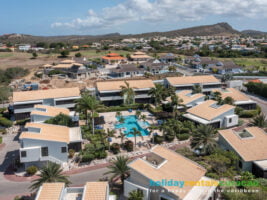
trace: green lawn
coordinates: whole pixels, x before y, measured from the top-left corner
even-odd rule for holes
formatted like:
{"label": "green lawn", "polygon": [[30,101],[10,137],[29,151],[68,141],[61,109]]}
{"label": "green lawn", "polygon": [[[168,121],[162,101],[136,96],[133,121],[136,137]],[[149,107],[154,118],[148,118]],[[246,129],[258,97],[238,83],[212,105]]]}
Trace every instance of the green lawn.
{"label": "green lawn", "polygon": [[70,55],[73,56],[78,52],[79,52],[84,56],[88,58],[99,58],[105,55],[106,55],[111,52],[114,53],[116,53],[120,55],[126,56],[127,54],[131,54],[131,52],[120,50],[109,50],[105,51],[101,50],[101,51],[97,53],[96,50],[80,50],[82,51],[72,52],[71,51]]}
{"label": "green lawn", "polygon": [[267,59],[261,58],[214,58],[216,59],[224,61],[231,61],[231,60],[235,62],[238,66],[239,65],[246,67],[254,66],[257,67],[267,66]]}

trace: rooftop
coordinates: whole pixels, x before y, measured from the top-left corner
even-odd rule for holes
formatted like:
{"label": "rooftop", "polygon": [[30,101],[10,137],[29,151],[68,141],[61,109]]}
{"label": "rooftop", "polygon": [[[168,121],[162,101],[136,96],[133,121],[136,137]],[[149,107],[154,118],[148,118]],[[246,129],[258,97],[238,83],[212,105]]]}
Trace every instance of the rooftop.
{"label": "rooftop", "polygon": [[211,75],[204,75],[202,76],[192,76],[176,77],[170,77],[166,78],[169,83],[169,84],[173,85],[177,85],[192,84],[210,83],[220,83],[220,81],[215,77]]}
{"label": "rooftop", "polygon": [[[102,82],[98,82],[97,81],[96,86],[99,91],[106,91],[121,90],[121,86],[125,86],[125,81],[106,81]],[[155,87],[155,86],[152,80],[146,79],[148,80],[126,80],[127,83],[129,83],[130,87],[134,89],[142,89],[151,88]]]}
{"label": "rooftop", "polygon": [[210,121],[222,114],[235,108],[236,107],[227,104],[221,105],[217,105],[217,102],[213,100],[208,100],[198,105],[187,110],[187,113],[189,113],[196,116]]}
{"label": "rooftop", "polygon": [[232,88],[225,88],[227,89],[223,89],[217,90],[219,89],[212,90],[212,92],[216,92],[216,91],[221,93],[222,98],[225,99],[227,97],[231,97],[236,101],[248,101],[251,99],[243,93],[236,89]]}
{"label": "rooftop", "polygon": [[107,195],[109,191],[108,190],[108,183],[106,182],[87,182],[85,186],[85,192],[84,190],[83,200],[107,200]]}
{"label": "rooftop", "polygon": [[232,147],[243,159],[245,161],[246,161],[267,160],[267,153],[266,149],[267,145],[267,135],[264,130],[258,127],[249,127],[245,129],[253,137],[240,137],[240,135],[235,131],[233,129],[219,130],[219,133]]}
{"label": "rooftop", "polygon": [[71,114],[70,113],[69,109],[57,107],[52,106],[42,105],[39,104],[34,106],[34,110],[31,113],[31,115],[36,115],[49,116],[53,117],[61,113],[67,115]]}
{"label": "rooftop", "polygon": [[[154,181],[160,181],[163,179],[171,180],[169,179],[177,180],[186,181],[190,180],[191,181],[198,181],[205,175],[206,171],[203,167],[179,154],[172,151],[164,147],[159,146],[155,146],[151,151],[153,153],[157,155],[161,158],[164,159],[157,167],[146,160],[141,158],[135,160],[131,162],[128,166],[132,169],[143,175],[148,178]],[[183,190],[186,192],[180,193],[180,192],[176,193],[172,186],[164,186],[165,189],[174,191],[173,193],[181,198],[183,198],[189,193],[193,186],[184,186]]]}
{"label": "rooftop", "polygon": [[198,99],[205,97],[205,95],[201,93],[193,94],[192,95],[192,91],[188,90],[184,90],[176,94],[179,98],[183,100],[182,103],[184,105],[186,105]]}
{"label": "rooftop", "polygon": [[36,100],[40,100],[52,98],[61,98],[72,97],[76,97],[80,96],[80,91],[78,87],[73,87],[75,88],[62,88],[43,90],[24,91],[17,92],[13,92],[13,102],[30,101]]}
{"label": "rooftop", "polygon": [[39,189],[37,196],[35,200],[59,200],[62,193],[64,189],[65,185],[64,183],[44,183]]}
{"label": "rooftop", "polygon": [[[42,140],[60,142],[68,143],[72,141],[77,141],[81,140],[81,135],[80,128],[78,127],[71,128],[64,126],[48,124],[40,123],[27,123],[24,128],[28,128],[28,130],[21,133],[20,137],[18,138],[23,139],[31,139]],[[36,131],[32,131],[34,130],[38,130],[38,132]]]}

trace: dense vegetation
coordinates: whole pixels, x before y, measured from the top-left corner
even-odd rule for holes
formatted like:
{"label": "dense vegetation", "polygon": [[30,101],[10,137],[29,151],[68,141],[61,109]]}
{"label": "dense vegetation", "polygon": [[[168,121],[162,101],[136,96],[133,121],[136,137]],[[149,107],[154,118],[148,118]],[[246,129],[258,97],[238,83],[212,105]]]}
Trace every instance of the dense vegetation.
{"label": "dense vegetation", "polygon": [[248,92],[261,96],[267,98],[267,84],[262,83],[258,83],[250,82],[244,85],[247,87]]}

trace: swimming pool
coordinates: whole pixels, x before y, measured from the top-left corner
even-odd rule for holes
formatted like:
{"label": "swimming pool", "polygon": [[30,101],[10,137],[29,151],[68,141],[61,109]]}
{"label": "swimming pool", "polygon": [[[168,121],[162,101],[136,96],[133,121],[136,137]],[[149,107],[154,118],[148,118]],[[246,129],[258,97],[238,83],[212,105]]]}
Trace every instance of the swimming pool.
{"label": "swimming pool", "polygon": [[[146,136],[150,134],[149,133],[147,129],[146,129],[149,125],[149,123],[145,121],[146,122],[138,120],[136,116],[134,115],[130,115],[128,116],[122,116],[124,119],[125,120],[124,123],[119,123],[115,125],[115,128],[118,129],[124,128],[123,131],[126,135],[126,137],[135,137],[131,134],[128,134],[133,130],[131,129],[135,128],[141,132],[142,136]],[[119,122],[120,117],[116,117],[116,118]]]}

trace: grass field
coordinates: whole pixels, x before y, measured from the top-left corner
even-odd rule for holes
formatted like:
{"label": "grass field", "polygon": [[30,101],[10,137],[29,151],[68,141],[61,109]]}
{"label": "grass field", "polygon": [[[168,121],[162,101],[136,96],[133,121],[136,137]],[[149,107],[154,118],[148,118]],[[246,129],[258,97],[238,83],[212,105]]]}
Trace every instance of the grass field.
{"label": "grass field", "polygon": [[254,66],[257,67],[267,66],[267,59],[261,58],[214,58],[216,59],[224,61],[231,61],[231,60],[237,64],[238,65],[246,67]]}

